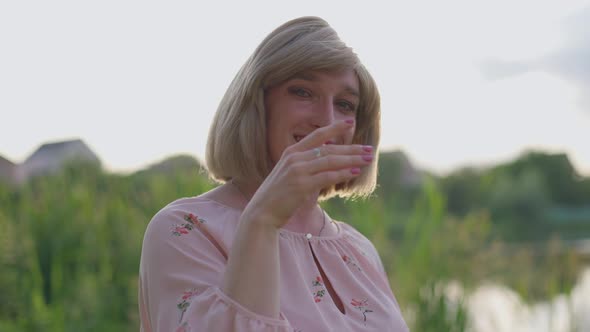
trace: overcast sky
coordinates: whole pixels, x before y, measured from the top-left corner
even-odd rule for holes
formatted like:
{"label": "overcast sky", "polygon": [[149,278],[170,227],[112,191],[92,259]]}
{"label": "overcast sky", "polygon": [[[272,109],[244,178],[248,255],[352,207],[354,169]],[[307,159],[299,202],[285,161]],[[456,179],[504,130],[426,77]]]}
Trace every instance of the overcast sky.
{"label": "overcast sky", "polygon": [[508,160],[531,148],[567,153],[578,170],[590,176],[590,1],[382,1],[380,5],[356,1],[243,1],[232,4],[227,2],[167,1],[4,1],[0,3],[0,108],[2,123],[0,134],[0,155],[20,163],[42,143],[80,137],[98,154],[107,168],[116,171],[134,170],[173,154],[185,152],[202,159],[210,121],[220,99],[238,69],[262,39],[273,29],[287,20],[304,15],[322,16],[335,28],[343,40],[355,49],[378,83],[382,97],[383,150],[403,149],[418,166],[442,173],[467,165],[484,165]]}

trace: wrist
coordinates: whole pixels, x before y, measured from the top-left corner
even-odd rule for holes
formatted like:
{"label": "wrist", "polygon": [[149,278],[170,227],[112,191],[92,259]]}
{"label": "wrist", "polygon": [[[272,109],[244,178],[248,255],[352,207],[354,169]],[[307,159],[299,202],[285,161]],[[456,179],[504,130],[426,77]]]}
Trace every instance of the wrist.
{"label": "wrist", "polygon": [[242,221],[244,225],[251,229],[258,231],[256,232],[275,233],[281,228],[277,226],[278,224],[272,216],[260,214],[256,214],[251,216],[250,215],[242,216]]}
{"label": "wrist", "polygon": [[243,212],[241,218],[242,222],[243,222],[249,227],[257,229],[261,231],[270,232],[277,232],[282,224],[273,214],[269,213],[264,209],[253,204],[249,204]]}

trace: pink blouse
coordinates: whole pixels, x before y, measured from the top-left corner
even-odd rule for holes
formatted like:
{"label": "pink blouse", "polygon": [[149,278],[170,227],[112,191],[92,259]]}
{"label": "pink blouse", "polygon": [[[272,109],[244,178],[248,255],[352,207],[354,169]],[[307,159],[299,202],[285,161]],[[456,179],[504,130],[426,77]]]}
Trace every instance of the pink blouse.
{"label": "pink blouse", "polygon": [[[395,298],[390,288],[383,266],[376,250],[370,241],[347,223],[335,222],[338,228],[337,235],[306,238],[305,234],[296,233],[283,229],[279,231],[281,312],[279,319],[259,315],[241,305],[228,296],[220,289],[228,255],[237,227],[241,211],[202,197],[180,198],[158,212],[149,223],[144,238],[141,257],[139,283],[139,305],[142,331],[148,332],[191,331],[239,331],[303,331],[408,331]],[[325,274],[344,305],[344,314],[339,310],[331,299],[314,260],[314,253]]]}

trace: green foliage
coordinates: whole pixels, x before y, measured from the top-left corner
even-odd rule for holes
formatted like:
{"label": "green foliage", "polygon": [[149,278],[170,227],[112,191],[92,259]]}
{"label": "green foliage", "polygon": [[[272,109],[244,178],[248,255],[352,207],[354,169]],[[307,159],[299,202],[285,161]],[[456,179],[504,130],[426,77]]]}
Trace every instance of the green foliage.
{"label": "green foliage", "polygon": [[431,332],[445,331],[450,332],[462,332],[466,331],[468,321],[467,316],[467,312],[462,302],[455,304],[450,303],[443,291],[436,283],[430,282],[422,287],[421,292],[415,304],[416,309],[419,316],[415,323],[414,330],[418,331]]}
{"label": "green foliage", "polygon": [[482,203],[486,199],[482,196],[486,189],[482,188],[485,184],[480,180],[481,174],[476,170],[467,168],[456,172],[440,180],[442,188],[446,191],[447,203],[448,211],[453,214],[459,216],[465,215],[474,209],[480,208]]}
{"label": "green foliage", "polygon": [[584,178],[577,174],[567,157],[562,154],[549,154],[531,151],[524,154],[514,161],[486,169],[462,169],[438,180],[443,194],[447,198],[449,214],[461,217],[473,211],[486,210],[490,212],[492,221],[494,223],[493,232],[505,240],[514,242],[531,241],[547,241],[554,235],[567,238],[590,237],[590,179]]}
{"label": "green foliage", "polygon": [[193,175],[186,173],[144,172],[128,176],[110,175],[91,164],[71,164],[56,174],[33,178],[19,189],[2,191],[0,222],[0,264],[3,272],[0,276],[0,324],[7,330],[30,331],[73,331],[138,330],[137,303],[137,277],[141,243],[146,225],[157,210],[178,197],[196,195],[211,188],[211,184],[194,170]]}
{"label": "green foliage", "polygon": [[[413,172],[402,155],[390,154],[382,158],[380,184],[375,196],[365,201],[331,200],[322,204],[334,218],[348,222],[368,237],[378,249],[398,300],[414,331],[463,331],[469,326],[463,301],[449,302],[444,290],[447,283],[458,282],[468,289],[485,280],[494,280],[509,285],[528,300],[542,299],[571,290],[581,263],[579,255],[572,251],[560,235],[563,230],[552,218],[556,216],[576,217],[575,229],[578,236],[589,236],[589,223],[585,223],[584,200],[590,192],[588,179],[577,179],[562,158],[552,159],[535,156],[487,171],[463,170],[440,180]],[[213,185],[199,170],[198,162],[182,157],[130,175],[107,174],[93,164],[71,164],[59,173],[33,178],[19,188],[0,183],[0,331],[138,331],[137,277],[142,237],[147,223],[159,209],[179,197],[194,196],[211,189]],[[551,239],[547,242],[522,243],[523,239]],[[575,186],[576,195],[563,192],[567,186]]]}
{"label": "green foliage", "polygon": [[588,196],[588,187],[584,187],[584,183],[581,182],[582,178],[577,173],[565,154],[548,154],[540,152],[531,151],[524,154],[514,162],[499,166],[492,172],[518,177],[526,173],[535,172],[543,175],[543,179],[551,190],[547,192],[551,201],[556,204],[567,205],[577,205],[588,204],[590,201],[590,196]]}

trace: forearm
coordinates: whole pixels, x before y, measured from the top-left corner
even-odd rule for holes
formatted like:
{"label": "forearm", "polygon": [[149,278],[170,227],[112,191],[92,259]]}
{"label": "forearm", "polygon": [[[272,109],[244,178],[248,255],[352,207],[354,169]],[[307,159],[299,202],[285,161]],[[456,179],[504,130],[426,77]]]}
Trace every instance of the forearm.
{"label": "forearm", "polygon": [[254,312],[268,317],[279,318],[280,306],[279,290],[280,286],[279,276],[280,270],[278,239],[279,234],[277,229],[269,223],[262,222],[259,218],[246,213],[242,217],[229,254],[228,262],[223,281],[223,290],[226,294],[245,307]]}

